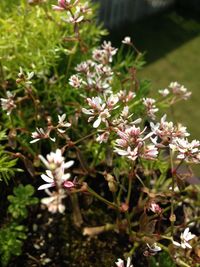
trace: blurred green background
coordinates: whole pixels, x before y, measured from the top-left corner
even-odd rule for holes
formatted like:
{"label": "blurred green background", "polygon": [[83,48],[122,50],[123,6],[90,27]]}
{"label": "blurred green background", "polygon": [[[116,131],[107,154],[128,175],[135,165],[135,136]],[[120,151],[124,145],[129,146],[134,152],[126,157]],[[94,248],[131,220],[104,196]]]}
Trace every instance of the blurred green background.
{"label": "blurred green background", "polygon": [[[120,30],[111,30],[111,38],[116,44],[127,35],[131,36],[135,45],[141,52],[145,52],[145,59],[146,63],[143,69],[138,74],[139,78],[151,80],[151,95],[156,94],[159,89],[163,89],[167,87],[171,81],[176,81],[182,84],[192,92],[192,96],[189,100],[179,102],[173,109],[173,120],[179,122],[188,127],[192,139],[199,139],[200,135],[200,114],[199,110],[200,104],[200,79],[199,75],[200,67],[200,21],[190,9],[189,12],[177,10],[174,8],[161,13],[144,19],[132,24],[123,25]],[[171,116],[172,111],[169,111],[169,116]]]}

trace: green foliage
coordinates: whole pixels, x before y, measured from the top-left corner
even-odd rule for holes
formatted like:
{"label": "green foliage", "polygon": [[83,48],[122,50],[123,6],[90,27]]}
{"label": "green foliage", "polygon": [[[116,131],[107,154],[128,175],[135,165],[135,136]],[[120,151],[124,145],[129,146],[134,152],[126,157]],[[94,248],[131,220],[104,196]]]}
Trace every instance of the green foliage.
{"label": "green foliage", "polygon": [[[20,1],[20,3],[12,5],[9,11],[5,12],[4,8],[0,8],[1,22],[0,20],[1,32],[1,37],[0,46],[1,50],[0,57],[1,63],[3,67],[5,78],[13,78],[10,76],[13,70],[16,76],[20,65],[26,69],[33,69],[38,72],[42,76],[47,74],[51,65],[59,58],[60,48],[58,44],[59,40],[65,29],[57,26],[55,22],[47,18],[48,13],[49,11],[45,5],[39,6],[31,6],[23,3],[26,1]],[[1,7],[4,4],[0,4]]]}
{"label": "green foliage", "polygon": [[11,203],[8,208],[8,212],[12,215],[13,218],[18,219],[25,219],[28,215],[28,213],[27,206],[36,204],[38,203],[38,199],[35,197],[33,197],[34,191],[34,190],[33,186],[29,185],[23,186],[24,185],[19,185],[19,186],[14,188],[14,195],[9,195],[8,198],[9,202]]}
{"label": "green foliage", "polygon": [[164,252],[163,252],[158,255],[160,256],[155,257],[151,257],[150,262],[150,267],[176,267],[176,266],[173,262],[168,253]]}
{"label": "green foliage", "polygon": [[7,184],[8,182],[8,180],[14,175],[16,171],[20,171],[18,170],[20,169],[14,168],[16,164],[17,159],[12,159],[5,150],[5,146],[2,143],[3,141],[7,139],[5,132],[1,130],[0,133],[0,180],[4,180]]}
{"label": "green foliage", "polygon": [[3,227],[0,231],[0,257],[2,265],[3,266],[7,266],[8,263],[12,255],[18,256],[21,254],[22,250],[23,240],[27,239],[26,234],[27,228],[24,226],[13,222]]}
{"label": "green foliage", "polygon": [[8,265],[10,259],[13,255],[18,256],[20,255],[22,251],[23,241],[27,238],[26,234],[27,230],[26,226],[22,225],[22,220],[26,218],[28,214],[28,206],[33,205],[38,203],[38,199],[34,196],[33,198],[34,190],[33,186],[29,185],[24,186],[20,185],[13,189],[14,195],[8,195],[8,199],[11,203],[8,208],[8,212],[13,216],[11,217],[9,223],[5,224],[0,230],[0,259],[3,267]]}
{"label": "green foliage", "polygon": [[[21,65],[26,70],[33,70],[41,78],[45,78],[52,73],[52,69],[56,70],[56,65],[61,66],[58,62],[62,62],[62,69],[65,64],[64,71],[66,71],[66,67],[69,63],[69,55],[75,54],[77,51],[77,43],[64,41],[65,37],[70,37],[73,33],[73,26],[68,23],[68,24],[60,19],[60,13],[54,12],[51,7],[50,3],[45,3],[33,6],[28,4],[28,1],[21,0],[16,3],[8,3],[7,5],[1,1],[0,6],[0,61],[3,71],[4,79],[15,78]],[[97,42],[102,34],[105,35],[106,31],[101,29],[101,27],[91,23],[86,25],[81,31],[81,33],[84,37],[85,46],[92,45]],[[50,2],[55,4],[55,0]],[[81,54],[80,52],[78,59],[81,55]]]}

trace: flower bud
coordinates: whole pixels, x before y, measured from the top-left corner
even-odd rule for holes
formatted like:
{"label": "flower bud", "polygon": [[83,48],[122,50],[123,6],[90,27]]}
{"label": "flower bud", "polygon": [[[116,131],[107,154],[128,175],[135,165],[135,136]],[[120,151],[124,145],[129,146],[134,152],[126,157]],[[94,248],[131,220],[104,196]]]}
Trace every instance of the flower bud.
{"label": "flower bud", "polygon": [[105,178],[108,182],[108,186],[110,191],[114,193],[115,192],[117,191],[118,185],[117,187],[117,182],[116,182],[114,177],[110,174],[107,174],[106,172]]}

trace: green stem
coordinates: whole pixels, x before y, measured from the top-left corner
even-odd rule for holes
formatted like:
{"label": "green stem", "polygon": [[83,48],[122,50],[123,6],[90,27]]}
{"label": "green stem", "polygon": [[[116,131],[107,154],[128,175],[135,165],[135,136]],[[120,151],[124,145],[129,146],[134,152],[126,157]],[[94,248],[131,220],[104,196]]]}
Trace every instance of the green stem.
{"label": "green stem", "polygon": [[170,151],[170,162],[171,166],[172,182],[172,190],[171,205],[171,213],[170,217],[171,225],[171,233],[173,237],[174,229],[174,223],[175,219],[174,210],[174,193],[175,185],[174,172],[173,157],[173,153],[171,149]]}
{"label": "green stem", "polygon": [[101,196],[92,189],[87,185],[87,191],[96,198],[98,199],[107,205],[112,207],[116,209],[120,209],[119,208],[116,204],[109,201],[103,197]]}
{"label": "green stem", "polygon": [[131,195],[132,183],[132,177],[129,177],[128,190],[126,201],[126,204],[129,205]]}
{"label": "green stem", "polygon": [[94,131],[96,132],[93,132],[81,138],[74,142],[74,146],[75,145],[80,142],[96,134],[98,132]]}

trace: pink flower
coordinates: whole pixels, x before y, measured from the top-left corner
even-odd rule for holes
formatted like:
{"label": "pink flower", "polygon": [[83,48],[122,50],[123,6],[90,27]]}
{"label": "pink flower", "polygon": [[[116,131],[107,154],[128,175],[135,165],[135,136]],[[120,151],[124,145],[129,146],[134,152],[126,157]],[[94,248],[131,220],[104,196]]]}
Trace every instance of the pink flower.
{"label": "pink flower", "polygon": [[72,75],[69,80],[69,83],[72,87],[76,88],[80,88],[82,83],[82,79],[81,78],[80,79],[78,75]]}
{"label": "pink flower", "polygon": [[156,158],[158,154],[158,150],[156,146],[153,144],[148,145],[144,146],[144,150],[141,156],[142,157],[146,159],[152,159]]}
{"label": "pink flower", "polygon": [[58,5],[52,5],[53,10],[59,11],[63,11],[67,9],[67,8],[70,4],[71,0],[58,0]]}
{"label": "pink flower", "polygon": [[166,119],[166,114],[161,118],[160,123],[154,124],[152,121],[150,124],[152,132],[158,136],[162,139],[167,140],[168,138],[170,143],[172,140],[172,138],[179,137],[185,137],[191,135],[187,132],[186,128],[179,124],[179,125],[176,126],[172,123],[174,122],[167,122]]}
{"label": "pink flower", "polygon": [[186,100],[191,96],[191,92],[188,91],[187,88],[186,88],[182,85],[181,85],[177,82],[171,82],[169,86],[169,89],[171,89],[173,94],[176,96],[180,97],[182,99]]}
{"label": "pink flower", "polygon": [[87,98],[88,105],[92,108],[88,110],[89,109],[82,108],[82,112],[88,115],[91,115],[91,117],[89,117],[88,122],[89,122],[95,119],[93,126],[94,128],[98,128],[103,121],[108,127],[108,123],[107,119],[111,116],[110,112],[118,107],[119,106],[115,106],[119,100],[117,96],[113,95],[110,95],[107,100],[106,99],[104,103],[100,97],[97,97]]}
{"label": "pink flower", "polygon": [[200,161],[200,149],[199,151],[200,142],[196,140],[194,140],[191,142],[190,143],[187,139],[181,138],[175,138],[171,144],[169,145],[171,149],[178,152],[177,158],[183,160],[188,161],[186,162],[199,163]]}
{"label": "pink flower", "polygon": [[162,212],[162,208],[156,203],[153,201],[152,200],[149,206],[149,208],[152,212],[157,213],[161,213]]}
{"label": "pink flower", "polygon": [[155,99],[149,98],[143,98],[143,104],[144,104],[146,108],[147,114],[150,118],[155,119],[155,114],[158,110],[158,108],[156,108],[155,103]]}

